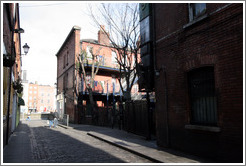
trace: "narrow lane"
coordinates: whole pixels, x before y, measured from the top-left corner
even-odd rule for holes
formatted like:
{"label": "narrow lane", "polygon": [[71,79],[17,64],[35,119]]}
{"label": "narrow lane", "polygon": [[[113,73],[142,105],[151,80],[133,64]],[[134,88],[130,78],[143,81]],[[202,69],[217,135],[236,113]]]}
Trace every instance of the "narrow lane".
{"label": "narrow lane", "polygon": [[65,129],[58,126],[58,128],[49,128],[45,121],[23,121],[24,125],[26,123],[30,128],[30,135],[31,143],[32,155],[34,162],[41,163],[151,163],[151,161],[140,157],[136,155],[114,146],[108,144],[104,142],[88,136],[86,131],[82,131],[70,129]]}

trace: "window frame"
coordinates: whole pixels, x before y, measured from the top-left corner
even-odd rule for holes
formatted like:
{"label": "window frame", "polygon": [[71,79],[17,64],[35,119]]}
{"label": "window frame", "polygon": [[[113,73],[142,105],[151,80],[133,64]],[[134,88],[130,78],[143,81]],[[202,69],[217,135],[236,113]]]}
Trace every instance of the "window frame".
{"label": "window frame", "polygon": [[[191,22],[206,14],[207,10],[207,4],[206,3],[190,3],[188,4],[189,16],[189,21]],[[199,14],[195,15],[195,11],[194,13],[195,5],[197,4],[205,4],[205,7]]]}
{"label": "window frame", "polygon": [[[198,68],[192,70],[187,73],[187,79],[189,95],[190,111],[190,124],[194,125],[207,126],[217,126],[218,124],[218,107],[216,91],[214,67],[212,66],[207,66]],[[202,76],[206,76],[207,77],[202,77]]]}
{"label": "window frame", "polygon": [[88,46],[86,47],[87,59],[92,59],[92,53],[89,51],[92,50],[93,52],[93,47],[92,46]]}
{"label": "window frame", "polygon": [[117,58],[117,53],[114,51],[112,51],[111,54],[111,62],[114,64],[118,64],[117,60],[118,56]]}

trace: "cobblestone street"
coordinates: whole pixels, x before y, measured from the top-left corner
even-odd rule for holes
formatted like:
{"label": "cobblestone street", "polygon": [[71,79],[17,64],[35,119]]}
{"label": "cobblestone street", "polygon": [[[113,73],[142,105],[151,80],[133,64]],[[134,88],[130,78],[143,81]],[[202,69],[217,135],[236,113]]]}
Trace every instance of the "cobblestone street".
{"label": "cobblestone street", "polygon": [[[87,135],[87,131],[79,130],[71,130],[65,129],[59,126],[56,128],[49,128],[46,121],[22,121],[22,125],[28,128],[27,132],[28,132],[30,138],[31,146],[30,144],[32,157],[33,162],[38,163],[147,163],[152,162],[148,160],[126,151],[99,140]],[[3,162],[12,162],[10,161],[6,161],[7,159]]]}

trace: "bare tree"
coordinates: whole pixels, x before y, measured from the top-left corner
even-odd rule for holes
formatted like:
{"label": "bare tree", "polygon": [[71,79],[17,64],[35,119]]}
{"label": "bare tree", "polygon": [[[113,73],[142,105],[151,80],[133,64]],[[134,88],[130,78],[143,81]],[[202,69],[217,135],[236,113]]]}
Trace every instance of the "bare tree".
{"label": "bare tree", "polygon": [[[103,49],[100,47],[94,54],[93,49],[93,48],[92,46],[90,50],[89,50],[92,56],[90,57],[89,58],[85,50],[83,50],[82,49],[81,54],[77,55],[78,63],[78,67],[77,69],[81,78],[82,76],[84,81],[85,81],[85,85],[87,90],[89,94],[89,100],[92,107],[92,114],[94,117],[96,110],[97,112],[97,105],[93,97],[93,88],[95,77],[97,74],[102,61],[98,55],[101,49]],[[85,67],[88,66],[88,63],[92,64],[91,65],[89,72],[88,70],[87,72]],[[80,83],[83,84],[83,82]]]}
{"label": "bare tree", "polygon": [[123,92],[126,100],[131,100],[131,90],[136,80],[137,74],[137,65],[139,57],[139,34],[140,36],[139,29],[139,21],[138,4],[128,3],[121,4],[117,3],[117,4],[108,3],[106,4],[101,4],[97,7],[95,12],[94,7],[89,6],[90,15],[94,22],[99,28],[101,24],[102,25],[106,25],[108,32],[106,32],[104,28],[103,30],[110,40],[111,44],[113,50],[117,50],[118,54],[117,61],[120,66],[120,76],[119,81],[121,89]]}

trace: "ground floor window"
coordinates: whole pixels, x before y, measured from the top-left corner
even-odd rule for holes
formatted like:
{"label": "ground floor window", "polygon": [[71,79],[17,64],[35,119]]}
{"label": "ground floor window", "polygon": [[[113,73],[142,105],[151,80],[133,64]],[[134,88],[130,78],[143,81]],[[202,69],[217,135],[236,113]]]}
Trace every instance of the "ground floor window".
{"label": "ground floor window", "polygon": [[188,81],[190,98],[191,108],[191,122],[192,124],[205,125],[209,125],[213,126],[217,125],[217,101],[215,93],[214,69],[213,67],[201,67],[203,68],[195,69],[193,70],[188,73]]}

